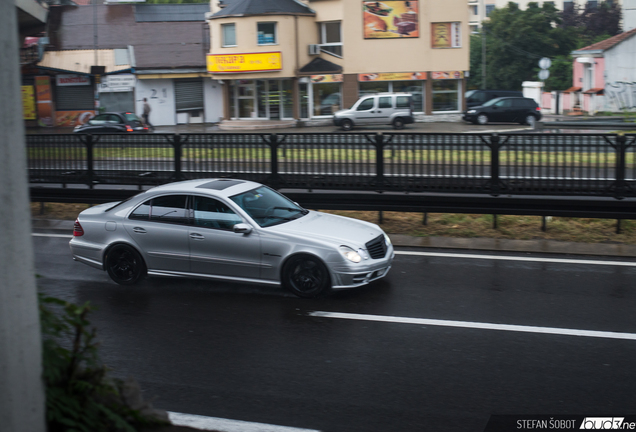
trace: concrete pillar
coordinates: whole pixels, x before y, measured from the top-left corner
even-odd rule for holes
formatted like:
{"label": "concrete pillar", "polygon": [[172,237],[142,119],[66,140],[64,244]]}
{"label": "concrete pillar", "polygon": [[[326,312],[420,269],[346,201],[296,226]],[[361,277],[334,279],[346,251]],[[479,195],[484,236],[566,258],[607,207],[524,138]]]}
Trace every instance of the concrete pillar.
{"label": "concrete pillar", "polygon": [[23,119],[20,87],[17,14],[15,1],[0,1],[0,85],[0,179],[0,429],[4,432],[45,432],[45,398],[42,377],[41,342],[35,280],[30,218]]}

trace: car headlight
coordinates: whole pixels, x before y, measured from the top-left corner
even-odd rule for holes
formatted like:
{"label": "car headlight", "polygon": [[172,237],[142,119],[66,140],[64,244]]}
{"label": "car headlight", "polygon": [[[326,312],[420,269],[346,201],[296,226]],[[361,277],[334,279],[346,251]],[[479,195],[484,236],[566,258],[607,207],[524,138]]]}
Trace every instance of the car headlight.
{"label": "car headlight", "polygon": [[386,245],[388,248],[391,244],[391,241],[389,237],[386,233],[384,233],[384,237]]}
{"label": "car headlight", "polygon": [[358,252],[351,248],[346,246],[341,246],[340,245],[339,250],[344,257],[349,260],[355,263],[359,263],[362,259],[361,255]]}
{"label": "car headlight", "polygon": [[467,114],[475,114],[477,111],[473,109],[469,110],[468,109]]}

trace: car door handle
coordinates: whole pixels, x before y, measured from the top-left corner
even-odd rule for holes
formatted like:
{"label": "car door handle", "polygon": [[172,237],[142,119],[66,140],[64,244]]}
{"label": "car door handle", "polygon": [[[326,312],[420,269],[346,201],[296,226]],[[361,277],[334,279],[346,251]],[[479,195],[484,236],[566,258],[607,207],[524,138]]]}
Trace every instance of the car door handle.
{"label": "car door handle", "polygon": [[195,240],[202,240],[206,238],[202,235],[198,233],[190,233],[189,237]]}
{"label": "car door handle", "polygon": [[134,227],[133,230],[133,232],[143,234],[147,232],[144,228],[138,227]]}

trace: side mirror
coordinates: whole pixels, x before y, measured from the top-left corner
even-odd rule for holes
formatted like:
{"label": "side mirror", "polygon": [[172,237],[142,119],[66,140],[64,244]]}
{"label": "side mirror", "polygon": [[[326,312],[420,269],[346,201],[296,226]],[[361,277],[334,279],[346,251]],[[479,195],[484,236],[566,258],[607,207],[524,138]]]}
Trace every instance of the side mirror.
{"label": "side mirror", "polygon": [[244,223],[240,223],[233,226],[233,231],[236,233],[245,234],[245,235],[249,234],[252,230],[252,227],[249,225]]}

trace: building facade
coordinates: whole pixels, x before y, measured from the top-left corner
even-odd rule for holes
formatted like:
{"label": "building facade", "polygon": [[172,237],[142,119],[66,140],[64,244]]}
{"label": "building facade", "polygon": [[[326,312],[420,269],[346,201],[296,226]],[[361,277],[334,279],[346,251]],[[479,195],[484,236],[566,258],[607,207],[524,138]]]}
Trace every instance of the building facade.
{"label": "building facade", "polygon": [[207,16],[210,28],[210,52],[207,57],[207,69],[212,79],[223,81],[224,119],[281,119],[313,121],[327,120],[336,110],[351,106],[361,95],[379,92],[409,92],[414,95],[415,111],[420,114],[457,113],[462,110],[465,81],[469,67],[468,23],[464,0],[448,0],[442,3],[419,0],[408,1],[356,2],[341,0],[321,0],[261,2],[257,0],[233,0],[225,5],[213,0],[211,10]]}

